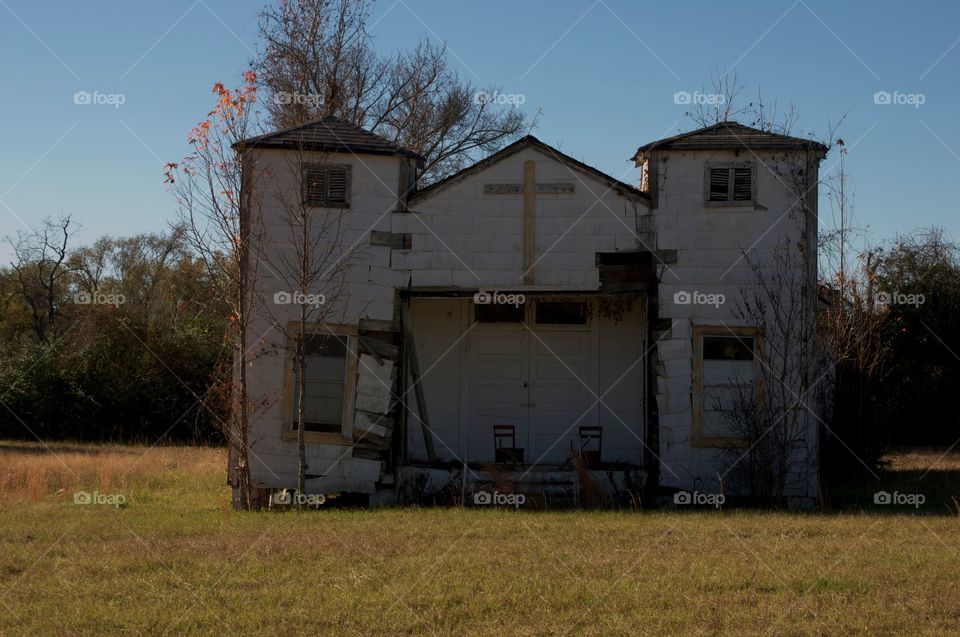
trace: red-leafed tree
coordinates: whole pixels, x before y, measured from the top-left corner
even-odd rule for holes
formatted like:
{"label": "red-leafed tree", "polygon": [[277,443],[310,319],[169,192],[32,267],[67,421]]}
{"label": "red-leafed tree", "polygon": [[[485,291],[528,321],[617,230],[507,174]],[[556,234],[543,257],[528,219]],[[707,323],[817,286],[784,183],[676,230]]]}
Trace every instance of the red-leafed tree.
{"label": "red-leafed tree", "polygon": [[235,506],[246,509],[258,508],[259,503],[250,475],[250,422],[257,405],[250,395],[247,376],[248,368],[257,355],[259,343],[249,343],[248,331],[259,301],[256,287],[262,231],[260,211],[261,197],[253,180],[254,166],[235,150],[237,143],[258,133],[255,108],[257,79],[254,71],[247,71],[241,87],[232,90],[217,82],[212,89],[217,99],[215,106],[192,130],[187,138],[192,150],[181,162],[166,164],[165,179],[176,200],[186,239],[211,275],[210,280],[216,282],[218,295],[230,310],[228,338],[237,345],[230,375],[232,407],[230,421],[222,423],[230,454],[229,480],[235,489]]}

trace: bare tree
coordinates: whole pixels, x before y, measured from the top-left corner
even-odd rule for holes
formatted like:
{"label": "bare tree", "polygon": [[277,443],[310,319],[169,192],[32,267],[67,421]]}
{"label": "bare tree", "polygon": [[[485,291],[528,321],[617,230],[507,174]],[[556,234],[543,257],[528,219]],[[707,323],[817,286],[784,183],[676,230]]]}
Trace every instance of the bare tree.
{"label": "bare tree", "polygon": [[[753,281],[744,291],[736,309],[737,318],[760,329],[760,349],[757,355],[759,380],[757,393],[745,391],[730,414],[731,427],[748,442],[748,450],[728,449],[736,458],[731,465],[755,495],[768,497],[782,505],[792,482],[811,479],[817,463],[816,430],[813,423],[827,414],[830,399],[829,382],[822,382],[829,371],[826,353],[818,344],[817,325],[819,297],[817,284],[818,210],[819,162],[834,143],[836,128],[831,127],[826,142],[811,141],[805,150],[768,153],[757,159],[787,193],[791,202],[783,217],[786,224],[792,224],[797,232],[786,232],[769,253],[759,256],[755,250],[745,250],[743,258],[751,272]],[[768,107],[759,100],[750,106],[763,129],[788,135],[793,116],[776,117],[776,107]]]}
{"label": "bare tree", "polygon": [[[308,351],[314,323],[323,330],[335,309],[342,305],[350,256],[343,249],[343,226],[349,203],[349,178],[346,174],[349,168],[331,163],[329,154],[309,152],[303,146],[287,154],[285,174],[279,175],[273,193],[282,225],[289,234],[289,248],[265,256],[272,269],[291,290],[280,292],[297,306],[297,332],[291,343],[294,354],[294,367],[297,383],[293,416],[296,420],[299,463],[297,491],[305,493],[308,468],[305,440],[306,427],[305,410],[306,381],[308,356],[316,352]],[[336,170],[344,174],[344,201],[333,201],[327,196]],[[327,342],[327,335],[322,332],[320,342]],[[285,315],[280,324],[286,324]]]}
{"label": "bare tree", "polygon": [[167,183],[176,197],[185,240],[203,263],[224,304],[230,308],[231,337],[237,344],[234,366],[236,373],[232,397],[231,421],[224,426],[231,462],[230,480],[240,493],[237,506],[248,509],[259,507],[250,472],[250,415],[255,408],[248,389],[247,370],[256,354],[251,354],[250,328],[260,301],[256,285],[263,231],[260,211],[262,196],[255,179],[255,166],[252,158],[245,158],[234,150],[239,143],[255,134],[254,103],[256,95],[255,73],[247,72],[244,87],[230,91],[218,82],[213,89],[218,101],[208,117],[195,127],[188,138],[194,150],[179,164],[168,164],[165,174]]}
{"label": "bare tree", "polygon": [[184,227],[174,226],[168,232],[160,234],[143,234],[122,238],[103,237],[91,246],[78,249],[70,256],[69,265],[75,276],[77,286],[90,293],[96,292],[105,280],[109,280],[116,292],[123,295],[125,302],[138,309],[141,323],[145,332],[149,332],[156,322],[155,299],[162,295],[162,287],[171,285],[172,265],[185,257]]}
{"label": "bare tree", "polygon": [[[785,107],[780,106],[777,99],[764,95],[761,87],[757,87],[755,98],[744,103],[744,87],[735,71],[731,73],[713,73],[710,78],[708,87],[701,87],[698,99],[693,101],[685,116],[699,127],[706,127],[726,121],[746,120],[746,124],[763,131],[787,135],[793,135],[798,123],[799,114],[794,104],[790,103]],[[837,127],[831,126],[831,136]]]}
{"label": "bare tree", "polygon": [[78,288],[90,293],[100,289],[101,283],[110,272],[110,256],[114,248],[114,240],[104,235],[90,246],[83,246],[74,251],[70,258],[70,267],[74,274]]}
{"label": "bare tree", "polygon": [[32,327],[37,339],[42,342],[58,333],[58,321],[69,293],[68,286],[70,271],[68,264],[70,239],[75,232],[70,215],[65,215],[56,220],[46,219],[39,229],[19,233],[16,240],[9,241],[13,248],[15,259],[11,264],[17,278],[19,294],[29,309]]}
{"label": "bare tree", "polygon": [[801,246],[785,237],[774,248],[769,259],[761,261],[746,253],[745,258],[755,279],[736,306],[735,316],[747,324],[757,326],[760,330],[755,356],[757,360],[754,383],[737,383],[740,389],[731,406],[714,406],[727,411],[729,424],[736,437],[748,442],[746,451],[737,446],[726,449],[725,454],[732,457],[730,475],[752,494],[782,504],[791,486],[805,483],[816,464],[814,428],[815,414],[822,410],[823,392],[818,392],[820,376],[827,368],[825,359],[816,346],[816,327],[812,319],[816,296],[811,292]]}
{"label": "bare tree", "polygon": [[691,101],[690,109],[683,114],[699,127],[707,127],[722,122],[734,120],[738,116],[747,112],[747,108],[739,106],[739,97],[743,91],[743,87],[739,80],[736,71],[730,74],[715,72],[710,76],[710,90],[702,86],[698,98]]}
{"label": "bare tree", "polygon": [[423,39],[414,49],[385,57],[375,51],[366,29],[372,6],[372,0],[283,0],[265,7],[260,14],[260,36],[264,48],[254,63],[262,87],[268,98],[265,102],[273,126],[284,127],[330,116],[336,117],[367,129],[427,158],[420,178],[425,182],[440,180],[473,161],[477,153],[492,153],[526,129],[526,118],[519,108],[501,104],[496,86],[481,90],[457,75],[448,63],[445,47],[438,47]]}

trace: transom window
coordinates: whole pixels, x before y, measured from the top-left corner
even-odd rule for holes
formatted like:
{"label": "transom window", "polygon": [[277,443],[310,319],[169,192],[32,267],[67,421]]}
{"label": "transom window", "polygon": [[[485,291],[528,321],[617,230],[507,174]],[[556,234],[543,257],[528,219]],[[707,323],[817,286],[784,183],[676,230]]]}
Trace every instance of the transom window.
{"label": "transom window", "polygon": [[587,303],[583,301],[538,301],[536,305],[535,316],[536,323],[541,324],[568,325],[585,325],[587,321]]}
{"label": "transom window", "polygon": [[491,303],[489,304],[478,304],[474,305],[475,311],[475,320],[480,323],[523,323],[525,316],[525,305],[520,305]]}
{"label": "transom window", "polygon": [[350,165],[332,164],[315,164],[304,167],[304,201],[307,206],[349,208],[351,199],[352,170]]}
{"label": "transom window", "polygon": [[707,171],[707,181],[706,196],[708,202],[749,202],[753,200],[753,168],[748,164],[732,165],[710,166]]}

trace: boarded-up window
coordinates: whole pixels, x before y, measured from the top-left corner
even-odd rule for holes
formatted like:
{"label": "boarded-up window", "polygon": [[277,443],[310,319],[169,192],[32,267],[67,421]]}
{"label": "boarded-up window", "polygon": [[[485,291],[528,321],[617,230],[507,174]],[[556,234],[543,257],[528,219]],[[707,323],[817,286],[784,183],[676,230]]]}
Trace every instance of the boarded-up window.
{"label": "boarded-up window", "polygon": [[304,170],[304,199],[307,206],[349,208],[351,199],[351,181],[352,175],[351,166],[347,165],[331,164],[333,165],[307,165]]}
{"label": "boarded-up window", "polygon": [[752,168],[748,166],[742,167],[720,167],[710,168],[708,172],[708,189],[707,200],[717,202],[740,201],[747,202],[753,200],[753,183],[752,179],[753,173]]}
{"label": "boarded-up window", "polygon": [[742,406],[743,401],[752,399],[754,384],[754,359],[755,337],[736,335],[704,335],[702,343],[702,359],[700,363],[700,375],[702,398],[701,436],[708,438],[741,438],[745,432],[737,431],[731,416],[735,409]]}
{"label": "boarded-up window", "polygon": [[[344,389],[348,353],[347,336],[337,335],[307,334],[305,342],[306,367],[304,397],[304,430],[308,432],[340,433],[342,429]],[[293,402],[291,409],[293,431],[297,430],[297,415],[300,385],[299,380],[299,370],[294,356],[294,381]]]}

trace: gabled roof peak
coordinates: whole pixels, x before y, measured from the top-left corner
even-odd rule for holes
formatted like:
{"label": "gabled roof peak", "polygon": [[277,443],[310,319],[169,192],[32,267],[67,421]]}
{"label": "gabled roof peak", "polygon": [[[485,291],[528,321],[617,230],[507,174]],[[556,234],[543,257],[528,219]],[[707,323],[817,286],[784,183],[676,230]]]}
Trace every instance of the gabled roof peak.
{"label": "gabled roof peak", "polygon": [[648,195],[634,186],[621,181],[552,147],[531,134],[527,134],[500,150],[451,175],[418,191],[411,197],[411,201],[431,196],[446,187],[476,172],[494,164],[525,148],[532,147],[568,167],[590,176],[602,182],[611,190],[625,196],[649,201]]}

